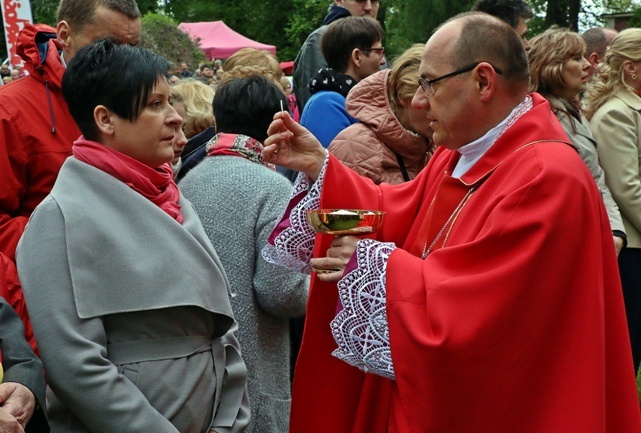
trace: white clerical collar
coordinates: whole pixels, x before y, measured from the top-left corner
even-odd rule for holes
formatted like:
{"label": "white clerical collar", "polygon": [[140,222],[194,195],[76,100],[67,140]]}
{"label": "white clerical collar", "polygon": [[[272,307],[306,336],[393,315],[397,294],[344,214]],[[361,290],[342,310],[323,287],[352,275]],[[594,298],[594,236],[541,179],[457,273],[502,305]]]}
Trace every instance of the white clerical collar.
{"label": "white clerical collar", "polygon": [[457,150],[461,156],[451,176],[458,179],[465,174],[491,147],[505,130],[507,129],[526,112],[532,108],[532,98],[528,95],[524,101],[514,108],[508,116],[497,125],[480,138],[468,144],[461,147]]}

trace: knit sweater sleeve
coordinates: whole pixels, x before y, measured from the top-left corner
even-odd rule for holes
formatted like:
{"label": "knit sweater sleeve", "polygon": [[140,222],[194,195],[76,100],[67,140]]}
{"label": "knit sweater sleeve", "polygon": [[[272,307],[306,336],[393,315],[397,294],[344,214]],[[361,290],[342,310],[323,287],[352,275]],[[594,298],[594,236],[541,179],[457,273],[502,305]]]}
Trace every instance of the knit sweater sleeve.
{"label": "knit sweater sleeve", "polygon": [[275,316],[282,317],[299,317],[305,313],[308,292],[309,276],[290,270],[285,270],[280,266],[268,262],[260,256],[262,249],[267,245],[269,236],[276,225],[282,209],[286,207],[289,194],[291,190],[291,184],[283,177],[274,173],[266,173],[270,175],[263,184],[265,193],[261,200],[255,227],[255,254],[257,258],[253,278],[253,285],[257,301],[264,310]]}

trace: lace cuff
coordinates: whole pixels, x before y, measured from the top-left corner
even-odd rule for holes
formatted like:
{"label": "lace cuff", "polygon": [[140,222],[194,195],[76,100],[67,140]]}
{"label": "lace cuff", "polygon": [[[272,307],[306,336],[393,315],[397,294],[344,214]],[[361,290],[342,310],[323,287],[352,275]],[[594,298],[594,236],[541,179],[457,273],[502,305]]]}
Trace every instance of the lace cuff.
{"label": "lace cuff", "polygon": [[343,307],[331,323],[331,331],[339,347],[331,354],[339,359],[366,372],[382,376],[391,379],[395,379],[390,347],[388,323],[386,313],[386,290],[385,283],[387,262],[391,253],[396,247],[394,243],[385,243],[369,239],[358,240],[356,253],[358,266],[355,270],[345,275],[338,283],[339,296]]}
{"label": "lace cuff", "polygon": [[268,262],[282,266],[295,271],[311,274],[311,269],[309,262],[313,254],[315,239],[315,233],[308,223],[306,217],[307,211],[320,208],[320,197],[325,174],[329,158],[329,153],[327,153],[323,167],[316,182],[312,183],[309,177],[301,172],[296,179],[288,206],[281,215],[278,223],[268,240],[268,244],[262,249],[262,257]]}

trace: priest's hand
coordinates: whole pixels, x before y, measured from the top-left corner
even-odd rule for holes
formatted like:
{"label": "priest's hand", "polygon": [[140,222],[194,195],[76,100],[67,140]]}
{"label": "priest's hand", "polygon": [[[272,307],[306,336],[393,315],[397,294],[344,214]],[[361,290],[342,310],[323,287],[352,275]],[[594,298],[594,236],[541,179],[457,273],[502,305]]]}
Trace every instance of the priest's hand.
{"label": "priest's hand", "polygon": [[36,400],[34,394],[25,386],[19,383],[13,382],[0,383],[0,407],[16,419],[20,426],[24,428],[33,414],[36,408]]}
{"label": "priest's hand", "polygon": [[268,130],[268,137],[264,143],[263,154],[265,161],[294,170],[304,172],[314,181],[318,178],[326,157],[326,151],[315,137],[306,129],[293,120],[288,112],[278,112]]}
{"label": "priest's hand", "polygon": [[327,282],[337,282],[344,276],[345,269],[356,250],[356,245],[360,238],[353,236],[338,236],[333,240],[331,245],[326,254],[326,257],[311,259],[310,264],[317,273],[319,280]]}
{"label": "priest's hand", "polygon": [[0,409],[0,433],[24,433],[24,430],[16,418],[12,416],[9,412],[1,408]]}

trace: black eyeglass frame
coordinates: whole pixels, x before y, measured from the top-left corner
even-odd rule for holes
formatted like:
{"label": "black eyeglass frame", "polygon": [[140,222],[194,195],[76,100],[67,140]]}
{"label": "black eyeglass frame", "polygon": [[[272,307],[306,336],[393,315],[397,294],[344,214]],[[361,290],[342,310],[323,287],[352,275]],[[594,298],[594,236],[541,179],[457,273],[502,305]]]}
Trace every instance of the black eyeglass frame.
{"label": "black eyeglass frame", "polygon": [[386,47],[380,47],[378,48],[373,48],[361,49],[361,51],[366,52],[370,52],[374,51],[381,56],[384,54],[385,48]]}
{"label": "black eyeglass frame", "polygon": [[432,86],[433,84],[438,82],[444,79],[458,75],[472,70],[482,63],[486,63],[490,64],[497,74],[501,75],[502,71],[498,68],[495,67],[488,62],[481,61],[476,63],[465,66],[454,71],[443,75],[433,79],[421,78],[418,79],[418,83],[425,93],[429,95],[434,95],[435,91]]}

